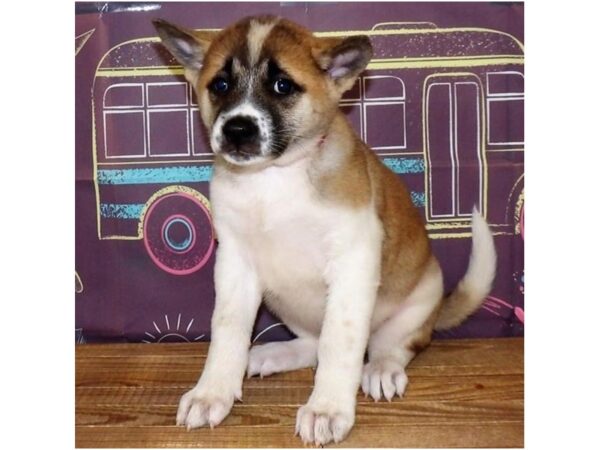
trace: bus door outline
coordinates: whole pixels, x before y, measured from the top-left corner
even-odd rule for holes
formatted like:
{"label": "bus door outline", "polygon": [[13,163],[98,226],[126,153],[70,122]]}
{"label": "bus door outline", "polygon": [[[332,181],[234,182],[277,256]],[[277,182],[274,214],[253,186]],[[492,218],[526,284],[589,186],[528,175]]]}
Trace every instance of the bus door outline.
{"label": "bus door outline", "polygon": [[[472,73],[449,73],[447,74],[434,74],[427,77],[424,82],[423,97],[423,140],[425,159],[425,190],[426,206],[425,211],[428,222],[451,221],[470,221],[472,207],[477,206],[481,214],[485,217],[487,208],[487,165],[485,155],[485,98],[482,83],[478,76]],[[430,121],[430,113],[435,106],[431,104],[431,92],[433,87],[440,87],[446,90],[448,95],[447,109],[448,129],[447,156],[448,168],[450,172],[450,183],[446,185],[451,198],[449,210],[441,211],[435,200],[432,184],[433,178],[438,185],[442,177],[431,175],[434,171],[442,169],[436,166],[432,157],[432,144],[430,139],[437,124]],[[474,157],[469,163],[466,150],[461,152],[462,147],[458,141],[465,133],[460,133],[458,117],[458,104],[469,100],[465,94],[459,96],[459,90],[473,89],[471,94],[475,94],[470,106],[475,107],[471,119],[475,128],[477,175],[474,181],[478,186],[475,204],[460,205],[461,193],[469,195],[470,187],[461,187],[461,162],[463,162],[462,171],[469,170],[473,171]],[[463,179],[473,184],[473,179],[469,180],[469,176],[465,175]],[[433,156],[439,157],[433,150]]]}

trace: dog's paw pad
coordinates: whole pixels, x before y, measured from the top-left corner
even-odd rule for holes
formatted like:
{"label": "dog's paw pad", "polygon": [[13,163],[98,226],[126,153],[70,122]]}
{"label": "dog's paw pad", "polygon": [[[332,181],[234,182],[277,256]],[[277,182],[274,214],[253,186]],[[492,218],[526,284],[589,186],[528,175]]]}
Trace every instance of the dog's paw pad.
{"label": "dog's paw pad", "polygon": [[370,396],[376,401],[380,400],[382,396],[389,401],[396,395],[401,398],[404,394],[408,381],[403,365],[392,359],[384,358],[382,359],[377,359],[364,365],[361,386],[363,391],[366,396]]}

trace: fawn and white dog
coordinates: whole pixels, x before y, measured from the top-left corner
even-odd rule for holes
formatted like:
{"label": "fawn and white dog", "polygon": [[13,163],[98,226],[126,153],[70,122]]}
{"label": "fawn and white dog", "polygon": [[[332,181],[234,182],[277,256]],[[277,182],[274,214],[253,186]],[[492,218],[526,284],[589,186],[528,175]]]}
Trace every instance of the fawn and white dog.
{"label": "fawn and white dog", "polygon": [[[184,67],[185,76],[196,91],[202,119],[210,134],[210,143],[216,158],[210,188],[214,225],[219,241],[215,268],[216,304],[212,319],[212,337],[205,368],[196,386],[181,398],[175,422],[188,428],[218,425],[230,411],[235,399],[241,399],[243,376],[262,375],[317,366],[312,395],[297,413],[296,430],[304,442],[323,444],[344,439],[354,424],[356,397],[358,386],[375,400],[403,395],[407,384],[405,368],[415,354],[429,344],[433,330],[454,327],[476,310],[489,292],[495,275],[496,255],[492,235],[483,217],[474,209],[472,221],[472,248],[468,270],[454,292],[444,299],[442,273],[430,247],[424,224],[404,185],[359,138],[337,106],[340,99],[366,67],[373,53],[368,37],[320,38],[293,22],[270,16],[248,17],[221,31],[192,31],[158,19],[153,22],[165,46]],[[251,332],[262,299],[298,338],[250,347]]]}

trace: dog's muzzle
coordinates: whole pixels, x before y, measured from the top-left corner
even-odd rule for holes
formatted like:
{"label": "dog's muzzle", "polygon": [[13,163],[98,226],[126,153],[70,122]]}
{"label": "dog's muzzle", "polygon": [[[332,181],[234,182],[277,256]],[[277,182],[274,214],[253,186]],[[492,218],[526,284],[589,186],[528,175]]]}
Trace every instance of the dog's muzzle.
{"label": "dog's muzzle", "polygon": [[258,126],[253,118],[246,116],[236,116],[227,120],[222,127],[223,140],[222,151],[237,159],[247,159],[261,154],[260,132]]}

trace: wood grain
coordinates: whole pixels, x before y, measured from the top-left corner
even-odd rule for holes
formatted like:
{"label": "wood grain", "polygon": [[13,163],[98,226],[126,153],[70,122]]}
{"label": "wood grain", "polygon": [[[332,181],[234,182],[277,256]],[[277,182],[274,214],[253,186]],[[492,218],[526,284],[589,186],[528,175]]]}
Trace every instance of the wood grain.
{"label": "wood grain", "polygon": [[[76,447],[174,447],[302,447],[302,442],[293,435],[296,410],[308,399],[313,384],[314,370],[307,369],[276,375],[263,379],[252,378],[244,382],[243,403],[236,403],[230,415],[218,428],[188,431],[173,424],[179,397],[195,384],[203,366],[208,346],[204,343],[191,344],[143,344],[81,345],[76,347]],[[468,340],[436,341],[412,362],[407,371],[410,382],[404,398],[388,402],[375,402],[358,393],[356,423],[348,439],[338,446],[348,447],[523,447],[523,339]]]}

